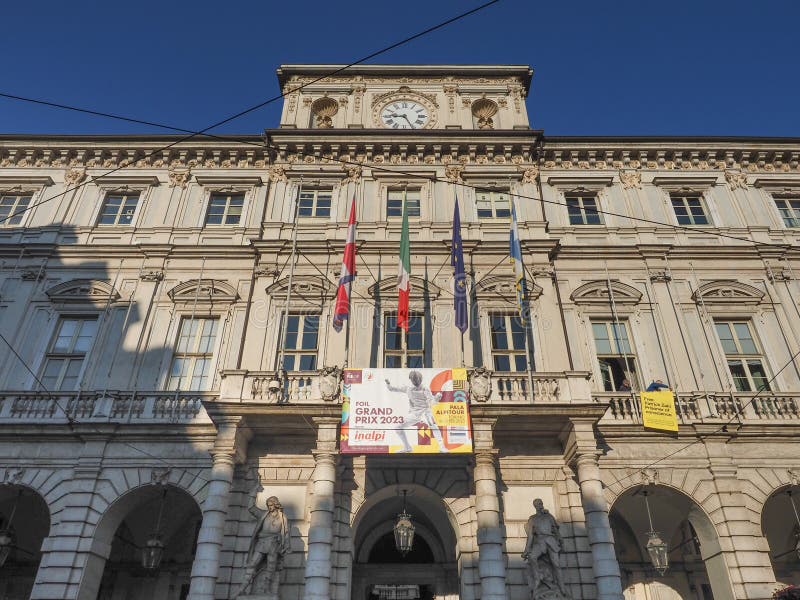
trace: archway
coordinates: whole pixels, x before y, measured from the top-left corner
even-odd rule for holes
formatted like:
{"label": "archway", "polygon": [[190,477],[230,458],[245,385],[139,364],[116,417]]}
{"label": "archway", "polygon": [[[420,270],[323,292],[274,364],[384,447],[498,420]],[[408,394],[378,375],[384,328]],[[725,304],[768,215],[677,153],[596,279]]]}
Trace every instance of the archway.
{"label": "archway", "polygon": [[[386,487],[375,493],[361,506],[354,522],[354,558],[352,578],[352,600],[384,600],[392,598],[406,598],[410,600],[448,600],[459,597],[459,583],[457,563],[457,536],[453,526],[454,520],[441,498],[428,489],[418,485],[409,485]],[[395,548],[393,529],[396,517],[403,507],[401,488],[407,491],[406,510],[411,514],[415,529],[414,548],[404,558]]]}
{"label": "archway", "polygon": [[[195,500],[185,490],[169,485],[151,485],[138,488],[124,495],[107,510],[97,527],[92,546],[93,552],[82,581],[80,597],[107,600],[123,597],[127,600],[182,600],[188,596],[191,571],[202,514]],[[159,532],[164,545],[163,556],[157,569],[144,569],[142,562],[142,553],[155,530],[161,513]]]}
{"label": "archway", "polygon": [[761,528],[770,548],[770,557],[776,580],[784,584],[800,584],[800,560],[797,550],[800,539],[800,530],[792,503],[800,512],[800,486],[787,486],[773,492],[763,506]]}
{"label": "archway", "polygon": [[41,549],[44,539],[49,535],[50,523],[50,515],[48,507],[44,500],[39,494],[27,487],[15,485],[0,485],[0,531],[7,530],[11,533],[12,545],[4,563],[0,568],[0,598],[11,600],[24,600],[29,598],[33,587],[41,558]]}
{"label": "archway", "polygon": [[[643,600],[656,597],[662,600],[727,600],[733,598],[732,587],[715,528],[706,513],[689,497],[673,488],[660,485],[632,488],[619,496],[611,508],[610,517],[626,600]],[[647,533],[650,529],[644,497],[645,490],[650,506],[654,527],[668,547],[669,568],[664,575],[658,574],[652,566],[646,547]]]}

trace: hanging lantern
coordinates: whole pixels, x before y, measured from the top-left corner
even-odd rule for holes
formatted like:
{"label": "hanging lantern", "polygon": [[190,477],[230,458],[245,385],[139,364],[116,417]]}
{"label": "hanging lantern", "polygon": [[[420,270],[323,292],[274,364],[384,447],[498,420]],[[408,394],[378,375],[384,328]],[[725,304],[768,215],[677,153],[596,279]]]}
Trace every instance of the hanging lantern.
{"label": "hanging lantern", "polygon": [[653,566],[662,577],[668,569],[669,565],[668,546],[661,538],[660,533],[654,530],[651,514],[648,498],[648,491],[643,491],[650,529],[647,533],[648,539],[646,544],[646,548]]}
{"label": "hanging lantern", "polygon": [[651,531],[647,533],[648,539],[646,546],[651,562],[658,573],[663,576],[668,569],[669,564],[668,553],[668,545],[662,541],[659,533],[655,531]]}
{"label": "hanging lantern", "polygon": [[159,568],[162,560],[165,546],[161,539],[161,535],[157,532],[154,532],[148,539],[145,546],[142,551],[142,566],[147,570],[153,571]]}
{"label": "hanging lantern", "polygon": [[165,546],[162,540],[162,535],[160,531],[160,527],[166,493],[166,486],[161,496],[156,526],[155,530],[146,541],[145,546],[142,550],[142,565],[144,569],[151,571],[157,570],[160,566],[163,557]]}
{"label": "hanging lantern", "polygon": [[[791,487],[787,491],[796,519],[799,528],[800,526],[800,515],[799,513],[793,497]],[[800,560],[800,535],[798,538],[795,548],[795,552]]]}
{"label": "hanging lantern", "polygon": [[6,560],[9,555],[14,544],[14,537],[10,529],[2,529],[0,532],[0,569],[5,564]]}
{"label": "hanging lantern", "polygon": [[15,543],[15,536],[11,528],[11,526],[16,510],[19,499],[22,493],[22,489],[19,489],[7,523],[3,529],[0,529],[0,568],[4,565]]}
{"label": "hanging lantern", "polygon": [[403,507],[402,512],[398,514],[394,528],[394,533],[396,548],[403,558],[412,550],[415,530],[411,517],[406,511],[406,490],[403,490]]}

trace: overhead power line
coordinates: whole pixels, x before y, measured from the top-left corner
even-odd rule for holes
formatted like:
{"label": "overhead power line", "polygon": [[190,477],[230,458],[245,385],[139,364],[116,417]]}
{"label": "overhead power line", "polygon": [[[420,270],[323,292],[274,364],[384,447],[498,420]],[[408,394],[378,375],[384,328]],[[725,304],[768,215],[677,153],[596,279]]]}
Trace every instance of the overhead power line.
{"label": "overhead power line", "polygon": [[[704,234],[751,244],[758,247],[778,248],[785,250],[794,248],[794,244],[784,244],[764,242],[718,231],[713,229],[670,223],[599,208],[585,207],[586,212],[622,218],[636,222],[695,233],[700,231]],[[125,121],[155,126],[180,132],[191,131],[164,124],[140,120],[123,116],[38,99],[34,99],[0,92],[0,97],[46,105],[52,107]],[[427,175],[376,165],[368,165],[371,170],[400,175],[419,180],[448,183],[461,188],[481,192],[495,191],[495,187],[471,184],[440,178],[435,175]],[[221,136],[207,133],[203,131],[194,132],[188,137],[170,144],[166,148],[182,143],[193,137],[202,136],[227,142],[234,142],[278,152],[278,147],[266,142],[255,142],[235,136]],[[0,223],[61,196],[88,183],[88,180],[68,190],[42,200],[0,219]],[[513,196],[522,199],[538,201],[564,208],[567,203],[516,193]],[[364,163],[340,158],[328,158],[329,161],[348,166],[364,167]],[[295,151],[302,156],[314,156],[311,152],[299,148]],[[124,165],[100,176],[102,177],[126,167]],[[160,148],[146,155],[150,156],[164,150]]]}
{"label": "overhead power line", "polygon": [[[198,131],[193,131],[142,120],[85,109],[80,109],[63,104],[41,100],[28,99],[22,96],[10,94],[3,94],[5,98],[26,101],[31,101],[44,105],[142,124],[164,128],[189,135],[152,151],[144,156],[148,158],[201,135],[208,135],[209,131],[259,109],[282,98],[287,94],[299,91],[318,82],[343,72],[350,68],[366,62],[385,53],[483,10],[501,1],[491,0],[467,11],[463,12],[394,43],[384,47],[361,58],[286,91],[282,91],[277,95],[214,123]],[[87,180],[83,182],[27,207],[26,210],[34,208],[86,185],[91,181]],[[128,166],[123,164],[93,179],[106,177]],[[19,211],[9,215],[0,221],[1,223],[19,214]]]}

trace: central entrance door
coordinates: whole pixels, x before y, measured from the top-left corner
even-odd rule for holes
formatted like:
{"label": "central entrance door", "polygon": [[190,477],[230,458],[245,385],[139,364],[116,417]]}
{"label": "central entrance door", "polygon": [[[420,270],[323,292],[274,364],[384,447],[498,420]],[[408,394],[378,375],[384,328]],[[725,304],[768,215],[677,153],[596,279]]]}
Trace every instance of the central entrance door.
{"label": "central entrance door", "polygon": [[444,503],[430,491],[419,486],[409,486],[415,491],[408,495],[407,512],[412,515],[415,531],[412,548],[404,557],[396,548],[393,528],[398,514],[403,508],[403,500],[395,490],[379,491],[358,516],[354,533],[354,562],[352,566],[351,600],[455,600],[460,597],[455,534],[448,519]]}

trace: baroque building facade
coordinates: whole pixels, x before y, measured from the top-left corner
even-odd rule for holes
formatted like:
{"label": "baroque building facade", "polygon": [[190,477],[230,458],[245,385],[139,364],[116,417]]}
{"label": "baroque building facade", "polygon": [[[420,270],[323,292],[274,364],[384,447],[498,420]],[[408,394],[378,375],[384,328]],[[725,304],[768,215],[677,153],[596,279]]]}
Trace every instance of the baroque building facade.
{"label": "baroque building facade", "polygon": [[[800,529],[792,505],[800,474],[800,311],[795,298],[800,291],[800,140],[779,138],[628,138],[550,137],[530,126],[525,101],[533,72],[522,66],[359,66],[326,78],[330,65],[287,65],[277,71],[285,98],[279,125],[259,136],[0,136],[0,330],[7,343],[0,353],[0,527],[14,539],[0,573],[0,597],[38,599],[233,598],[243,583],[256,522],[251,510],[277,496],[285,514],[290,550],[283,558],[276,592],[281,600],[609,598],[768,599],[779,584],[800,583],[797,546]],[[463,366],[470,372],[474,451],[470,456],[343,455],[338,452],[341,368]],[[563,594],[551,581],[531,595],[526,574],[526,526],[537,497],[558,523]],[[357,259],[349,333],[336,333],[330,324],[352,198],[358,211]],[[451,231],[455,198],[460,204],[469,289],[469,328],[462,340],[453,322]],[[673,388],[680,427],[675,434],[644,429],[638,393],[657,379]],[[410,206],[411,324],[407,334],[395,327],[401,201]],[[529,327],[518,320],[508,241],[511,196],[515,197],[531,316]],[[415,550],[404,559],[394,549],[392,530],[404,493],[416,527]],[[645,542],[652,528],[667,542],[670,567],[662,576],[652,567]],[[155,531],[164,547],[158,570],[142,567]]]}

